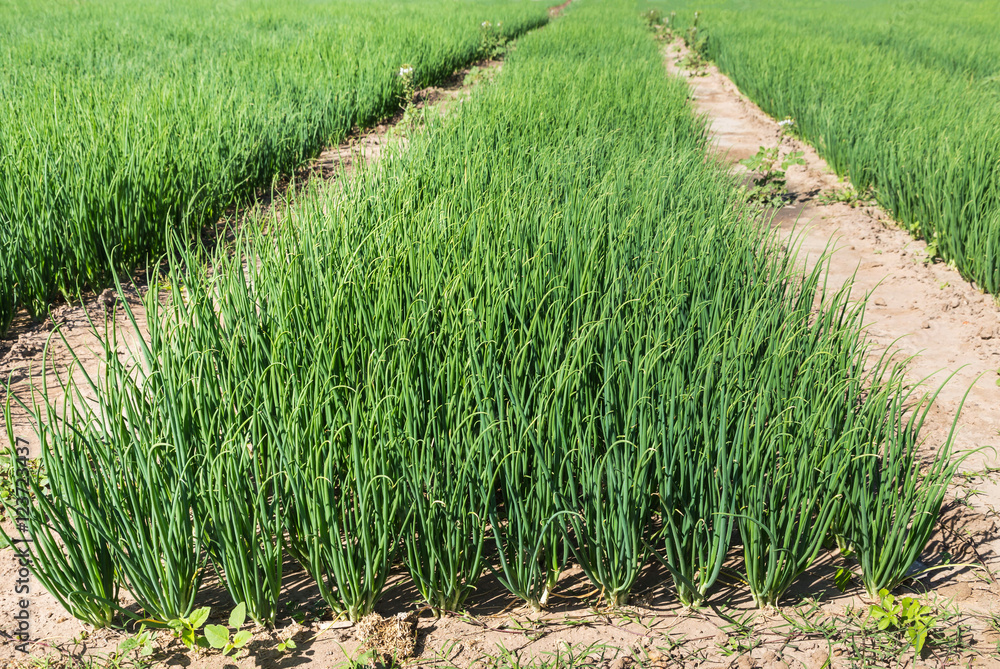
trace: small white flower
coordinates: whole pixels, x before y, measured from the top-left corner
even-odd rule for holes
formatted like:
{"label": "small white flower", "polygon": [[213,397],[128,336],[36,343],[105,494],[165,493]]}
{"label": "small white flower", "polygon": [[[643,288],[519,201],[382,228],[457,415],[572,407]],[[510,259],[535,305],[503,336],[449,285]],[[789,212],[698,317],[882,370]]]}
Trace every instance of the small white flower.
{"label": "small white flower", "polygon": [[791,126],[795,124],[795,123],[794,119],[787,118],[783,120],[778,122],[779,127],[780,126],[785,127]]}
{"label": "small white flower", "polygon": [[490,21],[483,21],[481,25],[482,28],[488,28],[492,25]]}
{"label": "small white flower", "polygon": [[413,73],[413,68],[411,67],[405,66],[400,68],[399,73],[399,77],[405,77]]}

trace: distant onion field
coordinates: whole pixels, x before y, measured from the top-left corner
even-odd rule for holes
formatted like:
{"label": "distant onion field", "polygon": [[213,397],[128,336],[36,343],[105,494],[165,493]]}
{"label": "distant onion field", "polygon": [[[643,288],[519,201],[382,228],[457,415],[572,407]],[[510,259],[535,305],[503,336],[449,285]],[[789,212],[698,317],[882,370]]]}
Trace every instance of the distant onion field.
{"label": "distant onion field", "polygon": [[643,2],[643,7],[677,12],[678,28],[690,24],[694,11],[700,11],[699,28],[706,55],[767,113],[776,118],[792,117],[802,138],[812,144],[840,175],[849,176],[856,189],[873,188],[877,201],[916,236],[927,241],[932,253],[955,265],[965,278],[992,294],[1000,293],[1000,100],[1000,7],[997,3],[959,0],[900,2],[889,1],[767,0],[753,3],[725,0],[685,2]]}
{"label": "distant onion field", "polygon": [[411,66],[413,82],[419,89],[481,56],[483,22],[507,38],[546,22],[546,6],[527,0],[381,0],[206,2],[200,0],[60,3],[43,0],[5,0],[0,17],[0,335],[6,330],[18,305],[41,318],[54,300],[108,287],[114,278],[157,259],[172,231],[188,238],[217,218],[227,206],[341,139],[352,126],[365,126],[398,110],[403,88],[399,68]]}

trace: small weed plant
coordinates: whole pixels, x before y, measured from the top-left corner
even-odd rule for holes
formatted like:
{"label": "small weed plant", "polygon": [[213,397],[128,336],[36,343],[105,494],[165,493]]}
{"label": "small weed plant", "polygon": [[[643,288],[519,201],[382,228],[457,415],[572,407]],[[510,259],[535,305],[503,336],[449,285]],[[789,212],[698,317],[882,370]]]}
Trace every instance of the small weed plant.
{"label": "small weed plant", "polygon": [[[223,655],[227,655],[234,650],[244,647],[253,637],[250,631],[240,629],[246,621],[247,610],[245,603],[239,603],[230,614],[227,626],[215,624],[206,624],[211,612],[211,607],[200,607],[186,616],[181,616],[165,621],[148,619],[143,622],[154,627],[163,627],[172,630],[176,638],[191,650],[211,648],[221,650]],[[152,637],[144,625],[138,634],[125,640],[118,649],[124,651],[139,649],[140,655],[152,653]]]}
{"label": "small weed plant", "polygon": [[[969,625],[962,623],[962,615],[955,610],[943,609],[931,613],[930,607],[912,603],[912,598],[906,597],[899,601],[882,598],[870,607],[855,608],[849,604],[842,613],[824,613],[816,600],[805,600],[799,605],[788,607],[781,613],[788,627],[773,627],[775,632],[783,631],[791,635],[802,634],[825,641],[831,649],[837,649],[841,666],[848,667],[883,667],[912,666],[912,661],[905,656],[912,651],[919,655],[924,652],[932,653],[940,666],[965,666],[960,660],[970,649]],[[921,643],[919,651],[914,642]]]}
{"label": "small weed plant", "polygon": [[825,191],[819,195],[818,202],[822,205],[830,205],[838,203],[846,204],[853,208],[874,204],[875,197],[874,190],[871,186],[859,190],[850,185],[844,188],[836,188]]}
{"label": "small weed plant", "polygon": [[153,631],[142,625],[137,633],[128,637],[119,644],[118,651],[121,654],[127,653],[135,651],[139,657],[151,657],[154,652],[154,645],[155,637]]}
{"label": "small weed plant", "polygon": [[642,17],[646,22],[648,27],[655,35],[658,40],[664,41],[668,41],[672,39],[674,35],[673,29],[676,23],[676,12],[671,12],[668,17],[664,17],[662,12],[656,8],[643,13]]}
{"label": "small weed plant", "polygon": [[791,152],[782,159],[779,155],[779,146],[765,147],[761,146],[755,155],[739,162],[757,175],[747,193],[747,199],[751,202],[777,208],[784,206],[787,197],[786,184],[786,170],[793,165],[805,165],[802,151]]}
{"label": "small weed plant", "polygon": [[411,106],[415,93],[415,85],[414,68],[408,64],[403,64],[398,71],[398,75],[402,83],[401,106],[404,110]]}
{"label": "small weed plant", "polygon": [[698,52],[694,50],[690,50],[676,61],[679,68],[689,71],[694,76],[707,76],[707,60]]}
{"label": "small weed plant", "polygon": [[207,620],[210,614],[210,607],[203,607],[193,611],[190,615],[178,617],[165,622],[165,626],[173,631],[175,637],[190,649],[203,648],[208,647],[208,642],[205,636],[199,632]]}
{"label": "small weed plant", "polygon": [[205,637],[212,648],[221,650],[224,656],[245,646],[252,638],[251,632],[247,630],[240,630],[246,620],[246,604],[240,603],[232,611],[228,621],[228,626],[218,625],[205,625]]}
{"label": "small weed plant", "polygon": [[869,611],[869,619],[879,631],[897,630],[903,633],[916,655],[920,655],[928,639],[928,635],[934,628],[937,622],[931,607],[922,604],[913,597],[905,597],[899,600],[884,587],[879,593],[879,602],[872,605]]}
{"label": "small weed plant", "polygon": [[486,60],[494,60],[502,57],[506,52],[508,43],[508,39],[502,30],[502,22],[493,23],[489,21],[483,21],[480,27],[480,56]]}
{"label": "small weed plant", "polygon": [[684,41],[686,45],[691,51],[703,56],[707,53],[708,43],[708,34],[699,27],[701,12],[697,11],[694,14],[691,26],[684,32]]}

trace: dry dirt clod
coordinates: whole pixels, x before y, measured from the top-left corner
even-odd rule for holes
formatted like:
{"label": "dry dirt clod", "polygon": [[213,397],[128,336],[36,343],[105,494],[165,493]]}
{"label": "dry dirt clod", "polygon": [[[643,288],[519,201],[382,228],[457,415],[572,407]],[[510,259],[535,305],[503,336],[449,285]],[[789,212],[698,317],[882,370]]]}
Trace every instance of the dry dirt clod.
{"label": "dry dirt clod", "polygon": [[374,667],[380,665],[390,666],[414,655],[416,643],[417,613],[412,611],[408,613],[401,613],[387,619],[374,612],[359,620],[356,633],[361,643],[362,652],[372,652],[368,665]]}
{"label": "dry dirt clod", "polygon": [[967,599],[971,597],[973,593],[970,583],[960,582],[954,584],[941,587],[937,589],[937,594],[942,597],[959,601]]}
{"label": "dry dirt clod", "polygon": [[43,350],[43,345],[37,340],[29,336],[20,336],[14,344],[9,349],[5,357],[12,360],[17,359],[28,359],[33,357]]}
{"label": "dry dirt clod", "polygon": [[109,288],[101,292],[97,299],[98,305],[105,311],[113,310],[117,304],[118,300],[118,296],[116,291]]}
{"label": "dry dirt clod", "polygon": [[612,661],[609,666],[609,669],[628,669],[634,665],[634,661],[632,657],[628,656],[620,656]]}
{"label": "dry dirt clod", "polygon": [[806,669],[820,669],[828,665],[830,658],[829,653],[824,649],[818,649],[810,654],[804,659],[803,663]]}
{"label": "dry dirt clod", "polygon": [[768,649],[761,658],[763,669],[788,669],[788,665],[776,651]]}

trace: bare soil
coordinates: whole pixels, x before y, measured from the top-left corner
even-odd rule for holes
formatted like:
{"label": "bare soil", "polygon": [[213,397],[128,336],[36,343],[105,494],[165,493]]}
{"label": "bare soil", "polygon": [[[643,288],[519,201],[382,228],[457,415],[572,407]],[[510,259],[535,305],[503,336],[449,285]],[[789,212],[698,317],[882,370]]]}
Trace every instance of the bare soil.
{"label": "bare soil", "polygon": [[[481,580],[466,614],[435,618],[420,609],[419,597],[400,568],[377,611],[386,617],[418,611],[413,664],[462,667],[522,665],[626,667],[761,667],[790,668],[913,666],[999,666],[1000,628],[991,625],[991,616],[1000,611],[997,506],[1000,489],[990,474],[997,457],[987,452],[970,459],[947,507],[939,532],[922,559],[928,566],[950,561],[980,565],[930,572],[908,588],[933,604],[940,618],[931,646],[920,659],[883,635],[862,632],[868,604],[856,582],[843,593],[833,587],[833,571],[847,563],[834,551],[824,554],[784,599],[782,611],[757,611],[734,573],[727,573],[711,607],[699,612],[684,611],[670,593],[668,574],[654,561],[645,569],[629,606],[615,611],[606,606],[577,567],[563,574],[549,610],[539,615],[522,608],[488,572]],[[876,206],[820,205],[818,195],[843,185],[811,148],[782,134],[776,121],[767,117],[711,66],[699,77],[676,67],[679,44],[667,49],[667,69],[690,80],[695,106],[709,118],[718,158],[734,165],[763,146],[781,145],[783,152],[803,150],[808,164],[788,170],[788,185],[795,199],[773,219],[786,239],[794,239],[807,266],[816,261],[833,239],[829,284],[836,285],[854,276],[854,296],[871,295],[865,323],[879,351],[892,347],[904,356],[918,355],[910,365],[915,383],[933,374],[932,384],[958,371],[936,400],[925,432],[929,449],[945,438],[966,388],[973,387],[959,423],[958,448],[996,446],[998,437],[996,370],[1000,365],[1000,311],[994,301],[963,281],[953,269],[927,258],[924,244],[913,240]],[[258,629],[249,647],[226,659],[217,652],[189,653],[165,631],[158,639],[156,665],[199,668],[341,666],[360,651],[359,627],[332,620],[306,575],[291,561],[286,568],[284,604],[275,630]],[[123,310],[107,292],[80,305],[59,307],[50,323],[36,324],[21,318],[0,346],[0,374],[20,396],[55,377],[41,374],[46,341],[51,369],[67,374],[74,351],[84,369],[98,371],[101,357],[98,341],[111,321],[126,326]],[[91,631],[70,617],[33,578],[30,585],[31,658],[51,657],[73,667],[80,658],[110,656],[127,634],[114,630]],[[387,124],[325,152],[304,178],[337,178],[362,161],[377,159],[393,134]],[[13,638],[19,595],[14,592],[20,566],[11,548],[0,550],[0,666],[25,666]],[[223,622],[229,607],[224,591],[209,576],[198,604],[214,607],[212,622]],[[429,106],[461,97],[464,87],[420,92]],[[16,436],[32,441],[28,416],[14,407],[11,426]],[[278,653],[276,644],[292,637],[298,646],[294,652]],[[276,198],[262,197],[259,207],[282,207],[281,190]],[[137,309],[141,333],[143,324],[135,290],[124,296]],[[231,212],[231,221],[246,220],[239,212]]]}

